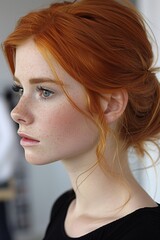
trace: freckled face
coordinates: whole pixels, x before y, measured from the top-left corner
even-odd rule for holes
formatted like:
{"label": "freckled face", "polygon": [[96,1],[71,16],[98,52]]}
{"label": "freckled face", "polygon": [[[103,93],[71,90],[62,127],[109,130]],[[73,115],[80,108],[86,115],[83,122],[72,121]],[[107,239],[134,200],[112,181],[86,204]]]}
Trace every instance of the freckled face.
{"label": "freckled face", "polygon": [[[78,158],[86,155],[97,145],[98,131],[95,125],[84,115],[71,105],[61,87],[53,82],[56,77],[32,40],[29,40],[17,48],[16,52],[15,77],[15,91],[23,92],[17,105],[11,113],[12,119],[19,124],[19,133],[22,137],[21,144],[24,148],[26,160],[33,164],[46,164],[58,160],[66,160],[74,158]],[[53,58],[53,65],[57,75],[63,82],[69,95],[78,107],[85,111],[86,111],[86,98],[85,91],[82,85],[76,81],[69,75],[64,70]]]}

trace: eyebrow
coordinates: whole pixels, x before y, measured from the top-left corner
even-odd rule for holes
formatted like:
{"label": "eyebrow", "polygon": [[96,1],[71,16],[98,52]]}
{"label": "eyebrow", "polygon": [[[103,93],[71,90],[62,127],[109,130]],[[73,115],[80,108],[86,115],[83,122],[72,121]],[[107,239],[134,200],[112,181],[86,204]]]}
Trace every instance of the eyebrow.
{"label": "eyebrow", "polygon": [[[29,79],[30,84],[36,84],[49,82],[47,83],[53,83],[58,85],[62,85],[60,86],[64,85],[62,81],[61,83],[60,79],[59,81],[54,79],[47,78],[43,77],[45,78],[33,78]],[[20,80],[15,76],[13,76],[15,82],[21,83],[20,82]]]}

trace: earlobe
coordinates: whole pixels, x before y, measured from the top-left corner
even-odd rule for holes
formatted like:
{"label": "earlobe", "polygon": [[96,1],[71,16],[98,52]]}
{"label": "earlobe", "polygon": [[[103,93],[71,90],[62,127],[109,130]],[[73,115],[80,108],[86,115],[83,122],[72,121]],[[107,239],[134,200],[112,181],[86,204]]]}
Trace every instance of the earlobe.
{"label": "earlobe", "polygon": [[107,94],[107,98],[102,99],[101,104],[101,108],[102,106],[105,115],[106,121],[109,123],[111,123],[119,119],[124,112],[126,108],[128,101],[128,94],[126,90],[124,89],[120,89],[108,95]]}

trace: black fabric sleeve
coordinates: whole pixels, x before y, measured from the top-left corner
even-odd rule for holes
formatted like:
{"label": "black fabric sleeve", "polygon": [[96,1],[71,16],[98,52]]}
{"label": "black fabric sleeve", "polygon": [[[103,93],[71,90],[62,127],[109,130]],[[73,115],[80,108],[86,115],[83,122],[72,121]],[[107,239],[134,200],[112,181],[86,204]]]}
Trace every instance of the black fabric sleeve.
{"label": "black fabric sleeve", "polygon": [[56,222],[58,217],[60,217],[61,212],[63,212],[63,209],[67,207],[68,207],[69,203],[75,198],[75,194],[73,190],[69,190],[64,193],[59,197],[58,198],[53,205],[52,210],[51,208],[50,220],[46,230],[45,235],[43,239],[46,239],[46,237],[49,233],[53,227]]}

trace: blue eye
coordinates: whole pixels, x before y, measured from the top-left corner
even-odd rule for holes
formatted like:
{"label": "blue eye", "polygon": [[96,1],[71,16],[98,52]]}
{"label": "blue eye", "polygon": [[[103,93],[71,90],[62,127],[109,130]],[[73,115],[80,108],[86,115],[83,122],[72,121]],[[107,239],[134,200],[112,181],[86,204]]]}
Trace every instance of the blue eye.
{"label": "blue eye", "polygon": [[20,86],[15,84],[12,86],[12,90],[20,96],[24,95],[23,94],[23,88]]}
{"label": "blue eye", "polygon": [[40,96],[42,96],[42,98],[46,99],[50,97],[54,94],[54,92],[45,88],[40,86],[41,87],[37,87],[38,91],[40,92]]}
{"label": "blue eye", "polygon": [[52,93],[48,90],[43,89],[45,90],[42,91],[42,95],[46,98],[50,96],[51,94]]}

